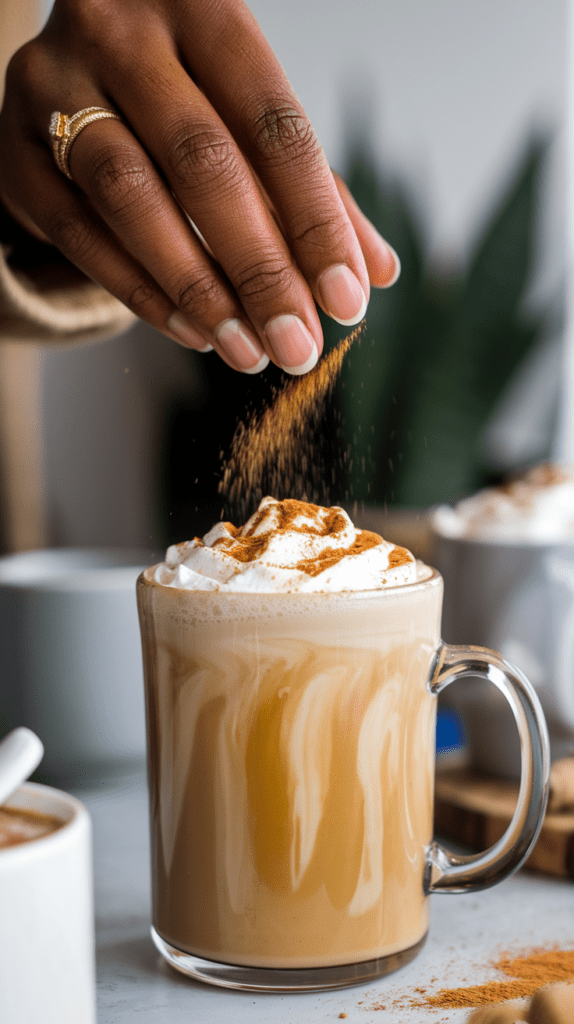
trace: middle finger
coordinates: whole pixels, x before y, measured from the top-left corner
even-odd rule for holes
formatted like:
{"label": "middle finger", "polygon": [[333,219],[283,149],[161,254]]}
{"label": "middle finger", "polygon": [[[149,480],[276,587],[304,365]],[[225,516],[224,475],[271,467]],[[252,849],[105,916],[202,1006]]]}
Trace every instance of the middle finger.
{"label": "middle finger", "polygon": [[95,209],[135,258],[144,266],[178,309],[177,318],[165,324],[168,330],[181,334],[187,321],[236,369],[252,373],[261,370],[268,360],[260,340],[251,327],[240,304],[215,264],[195,235],[153,164],[127,126],[117,121],[106,120],[92,124],[76,138],[70,153],[70,169],[75,182],[89,198]]}
{"label": "middle finger", "polygon": [[[289,372],[304,373],[314,365],[322,348],[322,334],[312,294],[261,194],[247,163],[233,138],[206,98],[172,56],[168,77],[154,79],[154,88],[150,90],[143,60],[141,73],[130,66],[130,76],[124,77],[121,66],[114,65],[114,90],[121,99],[121,107],[141,142],[161,169],[179,202],[197,226],[224,272],[256,332],[275,362]],[[154,65],[159,68],[167,64],[154,53]]]}

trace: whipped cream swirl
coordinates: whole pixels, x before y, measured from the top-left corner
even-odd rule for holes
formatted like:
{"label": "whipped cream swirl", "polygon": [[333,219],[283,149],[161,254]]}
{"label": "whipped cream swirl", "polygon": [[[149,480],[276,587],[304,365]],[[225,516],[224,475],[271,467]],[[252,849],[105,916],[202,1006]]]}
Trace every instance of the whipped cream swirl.
{"label": "whipped cream swirl", "polygon": [[537,466],[524,475],[498,487],[486,488],[459,502],[454,508],[439,505],[433,516],[433,527],[441,536],[467,538],[475,540],[505,543],[523,543],[538,544],[574,542],[574,467],[550,463]]}
{"label": "whipped cream swirl", "polygon": [[204,537],[170,546],[164,562],[147,571],[154,581],[163,585],[183,589],[249,592],[321,592],[364,591],[406,584],[417,580],[417,563],[409,551],[384,540],[377,534],[355,528],[346,512],[340,507],[326,508],[290,499],[279,501],[267,496],[261,502],[258,509],[245,525],[239,528],[228,522],[217,523]]}

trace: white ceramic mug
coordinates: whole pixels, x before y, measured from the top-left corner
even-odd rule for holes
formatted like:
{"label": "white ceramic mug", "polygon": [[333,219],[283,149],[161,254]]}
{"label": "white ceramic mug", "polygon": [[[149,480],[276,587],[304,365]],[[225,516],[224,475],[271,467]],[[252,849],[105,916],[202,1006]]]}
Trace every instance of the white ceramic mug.
{"label": "white ceramic mug", "polygon": [[90,820],[85,808],[76,798],[47,786],[25,783],[2,805],[54,817],[64,822],[59,828],[40,838],[0,849],[0,1021],[4,1024],[96,1024],[95,1000],[94,938]]}
{"label": "white ceramic mug", "polygon": [[145,733],[141,652],[135,593],[136,578],[153,557],[151,552],[135,550],[78,549],[55,549],[14,554],[0,559],[0,734],[23,724],[41,736],[46,750],[41,769],[48,781],[67,784],[82,782],[99,774],[115,774],[143,766],[145,757]]}

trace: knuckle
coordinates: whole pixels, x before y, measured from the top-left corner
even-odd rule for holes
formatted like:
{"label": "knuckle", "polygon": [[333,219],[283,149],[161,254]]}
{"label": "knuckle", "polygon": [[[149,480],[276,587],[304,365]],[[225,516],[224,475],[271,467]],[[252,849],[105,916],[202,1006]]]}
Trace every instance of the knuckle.
{"label": "knuckle", "polygon": [[137,283],[129,293],[127,300],[127,304],[136,314],[141,315],[144,310],[156,299],[159,293],[157,287],[150,281],[142,280]]}
{"label": "knuckle", "polygon": [[57,58],[60,66],[65,70],[70,61],[62,58],[72,56],[75,64],[84,67],[86,60],[93,65],[105,68],[108,61],[112,61],[115,70],[133,69],[137,64],[136,54],[141,54],[141,48],[149,38],[152,30],[153,15],[147,4],[114,4],[107,0],[60,0],[56,6],[58,16],[52,26],[49,21],[44,32],[56,54],[62,54]]}
{"label": "knuckle", "polygon": [[146,166],[131,155],[107,151],[94,161],[89,170],[89,192],[96,200],[114,215],[128,211],[136,205],[140,210],[143,202],[147,204],[156,191],[152,183]]}
{"label": "knuckle", "polygon": [[240,170],[236,149],[232,139],[224,133],[212,128],[205,128],[192,131],[188,129],[179,131],[168,147],[167,162],[167,169],[170,180],[183,187],[193,184],[194,190],[198,187],[220,191],[222,180],[232,181],[237,178]]}
{"label": "knuckle", "polygon": [[287,293],[294,283],[294,269],[280,260],[268,260],[264,262],[257,262],[241,269],[234,279],[236,291],[242,300],[265,300],[271,295],[276,299]]}
{"label": "knuckle", "polygon": [[340,219],[328,218],[310,225],[304,225],[299,229],[295,228],[293,235],[293,242],[298,245],[303,246],[310,251],[323,254],[327,250],[336,250],[346,241],[346,226]]}
{"label": "knuckle", "polygon": [[18,87],[29,82],[32,76],[31,70],[33,63],[30,52],[31,43],[28,43],[16,51],[11,58],[6,69],[6,84],[7,90]]}
{"label": "knuckle", "polygon": [[177,289],[177,306],[184,313],[201,318],[215,305],[220,296],[220,287],[216,278],[209,274],[196,274],[192,281],[188,280]]}
{"label": "knuckle", "polygon": [[6,71],[6,93],[12,92],[28,97],[36,95],[47,79],[47,63],[43,49],[37,40],[32,40],[17,50],[11,58]]}
{"label": "knuckle", "polygon": [[284,104],[278,104],[266,107],[254,118],[253,139],[256,149],[263,158],[274,159],[296,158],[307,154],[312,155],[320,151],[319,143],[312,126],[306,115],[292,105]]}
{"label": "knuckle", "polygon": [[[121,24],[121,19],[114,18],[113,10],[107,0],[83,0],[80,4],[64,0],[63,8],[69,20],[74,26],[75,32],[86,42],[97,48],[106,40],[117,39],[117,33]],[[114,31],[110,31],[112,19]]]}
{"label": "knuckle", "polygon": [[97,245],[97,232],[93,223],[82,214],[76,211],[60,211],[52,220],[48,227],[47,234],[59,250],[74,262],[81,263],[90,255]]}

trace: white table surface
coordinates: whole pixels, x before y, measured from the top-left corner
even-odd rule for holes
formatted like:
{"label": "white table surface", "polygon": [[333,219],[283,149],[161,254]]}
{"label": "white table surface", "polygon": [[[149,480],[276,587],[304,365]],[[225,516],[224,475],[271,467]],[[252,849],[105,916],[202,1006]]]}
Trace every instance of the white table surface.
{"label": "white table surface", "polygon": [[466,1021],[469,1010],[400,1009],[392,1005],[399,997],[415,996],[416,987],[427,987],[428,991],[497,979],[489,963],[504,949],[524,950],[538,945],[557,944],[564,948],[574,948],[574,881],[550,879],[523,870],[491,890],[465,895],[434,895],[431,899],[431,926],[428,940],[420,955],[403,969],[371,985],[327,992],[289,995],[240,993],[216,988],[192,981],[165,965],[149,937],[150,900],[146,786],[142,775],[111,784],[102,784],[76,791],[91,813],[94,833],[94,852],[98,997],[98,1024],[261,1024],[317,1024],[338,1020],[341,1013],[346,1013],[348,1024],[442,1024]]}

